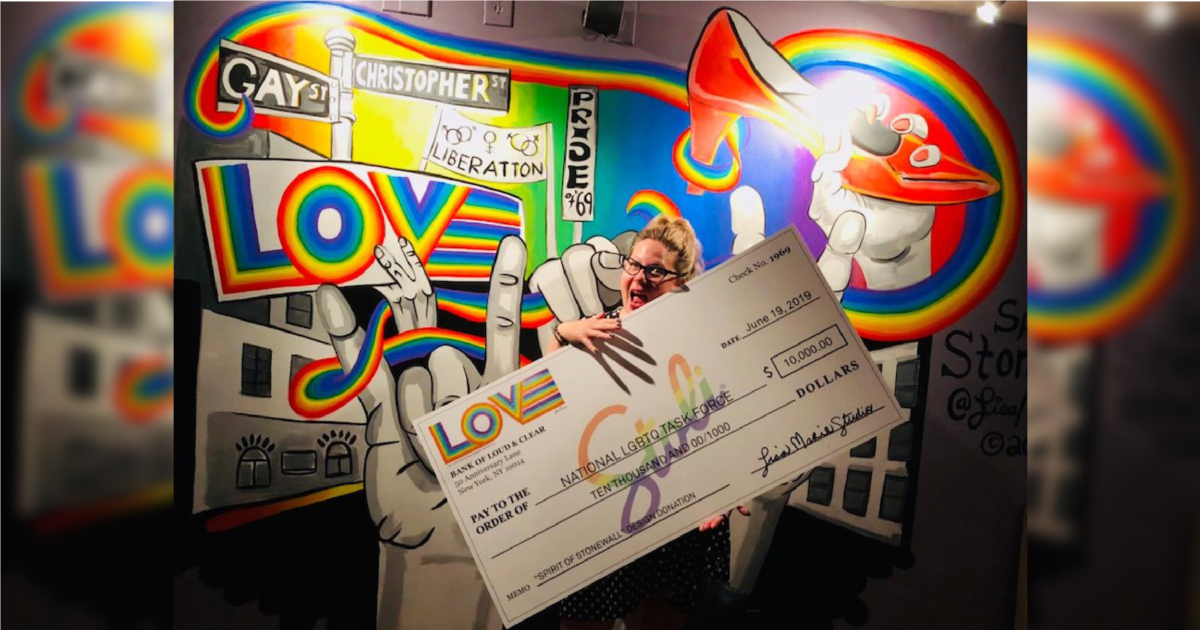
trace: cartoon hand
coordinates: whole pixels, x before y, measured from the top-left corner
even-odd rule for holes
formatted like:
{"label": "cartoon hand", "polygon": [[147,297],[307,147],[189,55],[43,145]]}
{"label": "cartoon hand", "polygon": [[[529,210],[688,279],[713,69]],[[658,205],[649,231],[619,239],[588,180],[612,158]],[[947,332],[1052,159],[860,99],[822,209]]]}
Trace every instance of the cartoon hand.
{"label": "cartoon hand", "polygon": [[[526,261],[526,248],[518,236],[508,236],[499,243],[491,275],[485,323],[485,366],[482,375],[465,354],[450,346],[439,347],[430,354],[427,367],[419,366],[408,368],[400,375],[398,390],[399,416],[402,430],[419,446],[413,422],[431,411],[470,394],[478,388],[520,368],[519,341],[521,305],[524,282],[523,277]],[[424,268],[417,264],[414,268],[421,278],[425,275]],[[418,450],[425,462],[424,451]]]}
{"label": "cartoon hand", "polygon": [[765,223],[765,212],[762,198],[754,188],[743,185],[734,190],[730,198],[731,229],[735,233],[732,248],[732,255],[738,255],[764,239]]}
{"label": "cartoon hand", "polygon": [[863,196],[843,188],[842,170],[848,165],[853,154],[853,150],[848,131],[840,133],[827,133],[825,144],[827,150],[815,162],[812,174],[814,185],[809,215],[822,229],[828,238],[825,250],[819,257],[817,265],[839,300],[850,281],[853,257],[859,251],[866,232],[866,218],[862,210],[867,205]]}
{"label": "cartoon hand", "polygon": [[555,318],[537,331],[542,354],[548,353],[553,337],[553,327],[559,323],[574,321],[601,313],[620,303],[620,282],[623,271],[617,261],[617,255],[626,255],[630,252],[636,232],[628,231],[611,240],[596,235],[583,243],[573,245],[564,252],[561,258],[548,260],[537,268],[530,277],[530,288],[544,296]]}
{"label": "cartoon hand", "polygon": [[[486,362],[483,377],[463,353],[446,345],[431,353],[427,367],[413,367],[404,371],[397,384],[384,362],[358,397],[368,417],[366,437],[369,446],[364,467],[364,487],[371,516],[378,527],[380,539],[409,549],[426,544],[437,527],[453,528],[453,516],[443,508],[446,502],[413,429],[413,421],[436,408],[472,392],[483,384],[519,367],[518,332],[526,246],[515,236],[501,241],[493,268],[487,315]],[[401,241],[407,265],[377,250],[377,258],[398,284],[384,288],[401,331],[429,325],[435,318],[436,299],[422,264]],[[317,290],[317,309],[329,332],[336,353],[343,366],[352,366],[366,337],[339,288],[325,284]]]}
{"label": "cartoon hand", "polygon": [[379,286],[379,291],[388,299],[399,332],[403,333],[417,328],[435,327],[437,319],[437,305],[433,288],[413,247],[407,239],[400,237],[398,241],[400,256],[396,257],[393,253],[380,246],[376,246],[374,251],[377,261],[393,280],[395,284]]}

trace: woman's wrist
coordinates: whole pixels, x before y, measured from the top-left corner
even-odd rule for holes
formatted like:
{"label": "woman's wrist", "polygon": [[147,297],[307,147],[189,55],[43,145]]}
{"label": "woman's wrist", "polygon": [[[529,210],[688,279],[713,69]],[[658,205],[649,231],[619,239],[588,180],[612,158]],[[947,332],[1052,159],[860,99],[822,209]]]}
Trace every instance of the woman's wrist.
{"label": "woman's wrist", "polygon": [[563,330],[569,323],[560,323],[555,326],[553,330],[554,338],[560,345],[565,346],[570,344],[570,342],[565,335]]}

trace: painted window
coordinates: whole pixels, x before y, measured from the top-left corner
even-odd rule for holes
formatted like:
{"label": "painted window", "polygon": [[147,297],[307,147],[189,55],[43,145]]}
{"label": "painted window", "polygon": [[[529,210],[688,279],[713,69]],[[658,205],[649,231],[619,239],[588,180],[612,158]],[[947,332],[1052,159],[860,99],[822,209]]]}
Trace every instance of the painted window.
{"label": "painted window", "polygon": [[888,460],[905,462],[910,461],[912,454],[913,430],[913,426],[911,422],[906,422],[890,430],[888,449]]}
{"label": "painted window", "polygon": [[299,370],[314,360],[312,359],[298,355],[292,355],[290,364],[289,381],[294,379]]}
{"label": "painted window", "polygon": [[68,361],[68,390],[73,396],[83,398],[95,395],[97,388],[97,358],[95,352],[87,348],[76,347],[69,350]]}
{"label": "painted window", "polygon": [[313,302],[311,294],[304,293],[300,294],[292,294],[287,296],[286,313],[286,322],[291,325],[307,328],[312,328]]}
{"label": "painted window", "polygon": [[831,504],[836,470],[832,467],[823,466],[814,469],[811,474],[808,483],[808,502],[827,506]]}
{"label": "painted window", "polygon": [[249,396],[266,397],[271,397],[271,376],[272,350],[251,344],[242,344],[241,394]]}
{"label": "painted window", "polygon": [[919,405],[919,379],[920,361],[918,357],[909,360],[898,362],[896,371],[895,392],[897,400],[903,408],[911,409]]}
{"label": "painted window", "polygon": [[137,299],[131,296],[119,296],[114,298],[113,311],[114,324],[123,329],[132,329],[136,327],[140,320],[140,305]]}
{"label": "painted window", "polygon": [[334,477],[347,476],[353,474],[353,461],[351,452],[347,444],[343,442],[333,442],[327,447],[325,459],[325,463],[326,477]]}
{"label": "painted window", "polygon": [[876,454],[877,438],[872,438],[872,439],[851,449],[850,454],[851,457],[862,458],[874,458]]}
{"label": "painted window", "polygon": [[244,489],[265,488],[270,486],[271,480],[271,466],[269,457],[266,451],[259,447],[254,446],[244,449],[239,458],[237,476],[237,488]]}
{"label": "painted window", "polygon": [[849,469],[847,473],[846,484],[843,496],[843,508],[846,512],[860,516],[866,516],[870,497],[870,491],[872,472],[868,470],[861,470]]}
{"label": "painted window", "polygon": [[879,517],[886,520],[901,523],[904,519],[907,496],[908,477],[889,474],[885,476],[880,506]]}
{"label": "painted window", "polygon": [[317,471],[317,451],[309,450],[304,451],[284,451],[281,455],[281,470],[284,475],[303,475],[312,474]]}

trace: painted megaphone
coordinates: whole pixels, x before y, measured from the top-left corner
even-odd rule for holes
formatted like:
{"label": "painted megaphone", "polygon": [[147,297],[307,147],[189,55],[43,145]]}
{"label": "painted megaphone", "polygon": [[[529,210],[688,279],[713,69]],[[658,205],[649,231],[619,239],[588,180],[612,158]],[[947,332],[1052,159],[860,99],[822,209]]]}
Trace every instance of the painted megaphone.
{"label": "painted megaphone", "polygon": [[900,114],[885,124],[887,103],[848,104],[828,94],[805,78],[760,34],[743,14],[730,9],[720,9],[712,14],[693,52],[688,72],[688,94],[692,128],[691,156],[702,163],[713,163],[719,143],[739,116],[774,122],[816,152],[836,150],[825,140],[847,131],[854,152],[843,171],[845,189],[867,196],[912,204],[958,204],[985,198],[999,190],[999,184],[992,176],[967,163],[943,154],[937,145],[925,143],[928,127],[920,117]]}

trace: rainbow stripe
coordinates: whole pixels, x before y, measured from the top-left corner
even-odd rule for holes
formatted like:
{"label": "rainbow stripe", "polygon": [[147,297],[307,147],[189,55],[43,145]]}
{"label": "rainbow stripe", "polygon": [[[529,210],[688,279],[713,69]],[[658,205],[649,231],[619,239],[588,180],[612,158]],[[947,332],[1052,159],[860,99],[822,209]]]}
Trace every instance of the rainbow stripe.
{"label": "rainbow stripe", "polygon": [[[489,404],[485,403],[478,403],[469,407],[463,416],[462,423],[463,434],[468,438],[469,442],[477,443],[487,441],[494,437],[502,423],[499,411]],[[484,416],[487,420],[486,429],[482,431],[478,429],[475,421],[478,416]],[[441,431],[441,425],[437,424],[437,429]]]}
{"label": "rainbow stripe", "polygon": [[[748,128],[743,119],[738,119],[723,136],[723,141],[726,151],[719,151],[712,165],[706,165],[693,159],[691,155],[691,129],[686,129],[678,138],[672,147],[672,159],[676,169],[683,179],[693,186],[705,191],[716,192],[728,191],[735,187],[741,176],[742,167],[740,151],[745,142]],[[722,158],[722,153],[728,153],[728,157]]]}
{"label": "rainbow stripe", "polygon": [[1155,302],[1178,273],[1187,252],[1195,221],[1191,158],[1184,142],[1187,134],[1161,94],[1137,68],[1097,44],[1050,33],[1030,33],[1028,45],[1028,73],[1031,78],[1041,78],[1063,86],[1093,102],[1114,119],[1131,142],[1140,159],[1167,181],[1167,194],[1137,209],[1134,241],[1126,257],[1100,281],[1076,291],[1052,292],[1028,286],[1029,330],[1037,339],[1058,341],[1093,339],[1121,328]]}
{"label": "rainbow stripe", "polygon": [[488,295],[484,293],[449,289],[437,289],[436,294],[438,308],[472,322],[484,322],[486,318],[486,310]]}
{"label": "rainbow stripe", "polygon": [[384,354],[384,329],[387,323],[386,315],[391,311],[386,299],[377,305],[366,327],[366,334],[361,351],[350,370],[343,372],[337,357],[315,360],[296,373],[289,387],[289,402],[294,410],[303,417],[314,418],[323,416],[341,407],[358,395],[378,370]]}
{"label": "rainbow stripe", "polygon": [[[110,235],[108,241],[124,273],[132,274],[133,281],[169,286],[174,276],[174,185],[172,172],[168,168],[151,167],[135,170],[122,177],[114,186],[104,209],[104,225]],[[158,232],[153,231],[157,220]]]}
{"label": "rainbow stripe", "polygon": [[524,295],[522,305],[521,326],[524,328],[538,328],[548,323],[555,318],[550,308],[543,295],[539,293],[530,293]]}
{"label": "rainbow stripe", "polygon": [[14,112],[14,119],[20,129],[29,135],[48,141],[57,141],[75,133],[79,127],[80,111],[70,108],[68,103],[52,103],[50,95],[51,89],[49,85],[50,69],[50,62],[48,58],[35,57],[27,62],[17,83]]}
{"label": "rainbow stripe", "polygon": [[[520,417],[522,425],[528,423],[564,405],[561,393],[548,370],[544,369],[524,380],[519,383],[519,390],[517,398],[521,403],[523,410],[523,415],[519,416],[513,412],[513,417]],[[497,394],[490,398],[494,402],[501,396]]]}
{"label": "rainbow stripe", "polygon": [[[428,356],[436,348],[446,345],[456,348],[472,359],[479,361],[485,360],[485,340],[481,337],[439,328],[421,328],[386,338],[384,332],[390,310],[388,301],[381,301],[372,314],[366,329],[366,337],[359,355],[349,371],[344,372],[337,357],[318,359],[299,370],[289,385],[289,403],[295,412],[304,418],[319,418],[335,411],[358,396],[378,370],[385,359],[390,366]],[[520,360],[522,367],[530,362],[522,356]]]}
{"label": "rainbow stripe", "polygon": [[174,223],[174,199],[173,176],[169,169],[157,167],[132,168],[118,175],[101,205],[100,222],[104,243],[100,248],[88,244],[79,179],[79,167],[73,164],[45,161],[28,164],[23,172],[28,213],[44,287],[49,295],[56,297],[83,295],[103,291],[170,286],[173,280]]}
{"label": "rainbow stripe", "polygon": [[[241,135],[250,128],[255,116],[255,109],[248,95],[243,95],[238,107],[234,112],[228,113],[227,120],[198,120],[189,118],[203,133],[217,138],[228,139],[235,138]],[[185,99],[194,98],[191,94],[185,92]],[[185,114],[189,111],[185,109]]]}
{"label": "rainbow stripe", "polygon": [[408,176],[392,175],[372,171],[369,176],[395,232],[410,241],[422,263],[426,263],[451,221],[460,210],[466,201],[472,189],[445,181],[430,181],[422,197],[418,199]]}
{"label": "rainbow stripe", "polygon": [[301,495],[264,503],[235,508],[223,511],[206,521],[205,528],[208,533],[218,533],[226,531],[291,510],[308,506],[357,492],[362,491],[364,486],[363,482],[356,482],[331,487]]}
{"label": "rainbow stripe", "polygon": [[650,96],[686,111],[687,103],[683,71],[662,64],[607,60],[518,48],[508,45],[453,36],[398,22],[384,15],[355,7],[312,2],[265,5],[252,8],[232,18],[206,42],[190,72],[185,86],[184,103],[185,115],[201,132],[220,137],[240,132],[230,115],[216,111],[216,76],[219,42],[222,38],[239,42],[288,28],[312,24],[336,25],[356,33],[360,37],[367,36],[408,49],[430,60],[447,63],[509,70],[512,82],[527,82],[562,87],[580,84],[593,85],[603,90],[626,90]]}
{"label": "rainbow stripe", "polygon": [[146,155],[156,155],[160,133],[157,122],[143,117],[120,115],[94,108],[76,108],[69,102],[52,102],[50,80],[52,55],[66,52],[103,60],[152,82],[164,70],[155,38],[173,31],[173,13],[168,3],[125,4],[112,3],[72,9],[48,27],[33,41],[17,66],[12,105],[16,127],[31,137],[42,141],[57,142],[81,132],[109,138]]}
{"label": "rainbow stripe", "polygon": [[626,213],[644,218],[648,224],[656,216],[664,216],[676,218],[682,217],[679,208],[665,195],[655,190],[641,190],[632,195],[626,207]]}
{"label": "rainbow stripe", "polygon": [[25,171],[25,187],[30,218],[43,284],[51,295],[64,295],[84,293],[121,286],[125,281],[112,256],[108,253],[89,250],[85,245],[83,228],[80,224],[79,194],[76,175],[71,165],[51,162],[41,162],[28,165]]}
{"label": "rainbow stripe", "polygon": [[[323,166],[305,172],[293,180],[282,195],[277,216],[279,233],[284,251],[298,270],[315,282],[344,283],[356,278],[374,263],[374,247],[383,243],[382,212],[370,188],[354,175],[338,167]],[[337,235],[327,238],[319,232],[318,225],[321,214],[334,211],[341,219]]]}
{"label": "rainbow stripe", "polygon": [[852,71],[873,77],[919,99],[945,126],[960,147],[967,162],[991,174],[1003,185],[999,194],[968,204],[960,243],[947,262],[933,275],[910,287],[884,291],[848,287],[841,304],[862,336],[887,342],[925,337],[953,323],[982,300],[1001,278],[1017,244],[1022,218],[1022,180],[1014,144],[1003,118],[980,86],[960,67],[941,53],[919,44],[879,34],[851,30],[831,29],[800,32],[777,41],[775,46],[798,72]]}
{"label": "rainbow stripe", "polygon": [[254,212],[251,203],[249,168],[245,163],[205,167],[200,170],[201,192],[207,201],[214,257],[218,259],[216,269],[223,296],[271,288],[307,286],[311,282],[294,268],[284,250],[261,251],[256,230],[253,222]]}
{"label": "rainbow stripe", "polygon": [[139,424],[156,420],[173,407],[173,367],[164,357],[152,357],[147,359],[132,362],[123,368],[118,375],[115,386],[115,405],[122,417],[128,422]]}
{"label": "rainbow stripe", "polygon": [[[486,319],[488,294],[484,293],[440,288],[436,292],[438,308],[472,322],[483,323]],[[553,320],[553,315],[545,299],[540,293],[524,294],[522,301],[521,328],[537,328]]]}
{"label": "rainbow stripe", "polygon": [[426,271],[432,280],[487,280],[490,276],[496,252],[502,239],[508,236],[522,236],[522,223],[521,206],[518,199],[504,194],[480,188],[462,188],[469,192],[431,249],[426,260]]}

